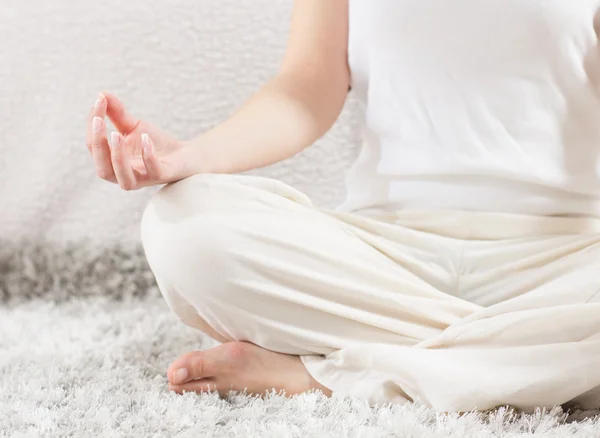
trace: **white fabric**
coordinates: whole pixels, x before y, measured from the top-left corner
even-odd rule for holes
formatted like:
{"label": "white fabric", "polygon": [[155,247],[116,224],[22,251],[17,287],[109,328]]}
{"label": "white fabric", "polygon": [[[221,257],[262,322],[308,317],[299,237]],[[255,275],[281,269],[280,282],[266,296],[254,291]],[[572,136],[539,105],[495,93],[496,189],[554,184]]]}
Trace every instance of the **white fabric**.
{"label": "white fabric", "polygon": [[420,400],[441,411],[484,409],[507,403],[525,409],[576,401],[591,409],[600,405],[600,219],[533,216],[488,212],[404,210],[377,217],[317,209],[306,195],[277,180],[239,175],[197,175],[163,187],[149,203],[142,218],[141,234],[148,261],[167,303],[182,321],[219,339],[248,341],[274,351],[300,355],[313,378],[335,392],[363,397],[374,403]]}
{"label": "white fabric", "polygon": [[362,152],[348,178],[348,198],[340,209],[427,207],[484,210],[551,215],[600,215],[600,51],[592,22],[600,6],[600,0],[372,0],[350,0],[350,26],[349,57],[353,87],[366,107],[365,139]]}

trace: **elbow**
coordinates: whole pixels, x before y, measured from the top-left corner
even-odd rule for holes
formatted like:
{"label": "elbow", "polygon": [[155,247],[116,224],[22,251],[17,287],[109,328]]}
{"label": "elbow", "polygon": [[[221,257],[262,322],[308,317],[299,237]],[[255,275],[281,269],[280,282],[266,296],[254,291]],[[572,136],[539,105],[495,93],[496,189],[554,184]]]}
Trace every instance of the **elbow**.
{"label": "elbow", "polygon": [[305,66],[301,68],[282,68],[274,79],[290,97],[299,103],[304,109],[305,116],[311,119],[315,139],[325,134],[335,123],[344,107],[350,86],[350,76],[347,68],[325,72],[322,68],[311,68],[311,66]]}

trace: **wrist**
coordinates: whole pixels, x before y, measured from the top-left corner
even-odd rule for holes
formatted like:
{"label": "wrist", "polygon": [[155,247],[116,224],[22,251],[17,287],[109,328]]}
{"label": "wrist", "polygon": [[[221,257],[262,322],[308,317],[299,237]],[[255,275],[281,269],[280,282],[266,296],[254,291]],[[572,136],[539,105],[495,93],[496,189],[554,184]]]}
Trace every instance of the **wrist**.
{"label": "wrist", "polygon": [[209,173],[218,173],[216,167],[212,162],[211,155],[208,150],[206,141],[203,139],[203,135],[189,140],[181,141],[181,146],[189,152],[186,156],[189,172],[190,174]]}

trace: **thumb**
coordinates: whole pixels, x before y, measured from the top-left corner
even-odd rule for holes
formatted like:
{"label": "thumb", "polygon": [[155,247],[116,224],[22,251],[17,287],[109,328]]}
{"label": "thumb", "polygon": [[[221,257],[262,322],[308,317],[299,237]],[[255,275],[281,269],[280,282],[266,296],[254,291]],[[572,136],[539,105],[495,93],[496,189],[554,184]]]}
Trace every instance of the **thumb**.
{"label": "thumb", "polygon": [[121,132],[125,136],[134,130],[140,121],[133,117],[118,98],[112,94],[107,92],[101,93],[106,97],[107,103],[107,109],[106,114],[113,123],[117,130]]}

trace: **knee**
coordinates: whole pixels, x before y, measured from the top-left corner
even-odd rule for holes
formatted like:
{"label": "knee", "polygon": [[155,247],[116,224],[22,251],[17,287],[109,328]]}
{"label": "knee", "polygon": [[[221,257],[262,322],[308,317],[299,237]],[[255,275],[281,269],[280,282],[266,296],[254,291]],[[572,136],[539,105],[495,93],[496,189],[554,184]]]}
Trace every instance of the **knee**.
{"label": "knee", "polygon": [[164,186],[153,195],[148,202],[143,212],[140,225],[141,239],[144,246],[163,245],[169,243],[181,226],[192,221],[197,222],[202,221],[218,210],[223,210],[224,205],[230,202],[231,196],[221,190],[215,193],[227,179],[228,175],[202,175],[198,174]]}
{"label": "knee", "polygon": [[142,244],[149,265],[155,276],[161,279],[180,295],[195,306],[206,300],[205,294],[213,294],[222,289],[227,278],[227,271],[232,269],[232,247],[236,241],[232,227],[235,222],[233,209],[214,208],[214,197],[218,197],[219,206],[229,201],[220,194],[215,196],[203,179],[188,178],[165,186],[155,193],[146,206],[142,215],[140,227]]}
{"label": "knee", "polygon": [[143,212],[140,225],[141,241],[152,269],[175,259],[179,265],[185,258],[199,267],[205,264],[203,259],[209,255],[216,256],[224,230],[226,221],[218,221],[214,216],[215,211],[211,206],[211,199],[212,195],[209,188],[202,181],[191,177],[163,187],[151,197]]}
{"label": "knee", "polygon": [[202,175],[195,175],[173,183],[166,184],[152,196],[147,204],[143,213],[141,225],[142,241],[143,241],[154,233],[149,233],[151,226],[157,223],[166,224],[174,224],[185,220],[191,217],[201,215],[211,210],[211,201],[214,205],[213,186],[214,184],[206,177]]}

